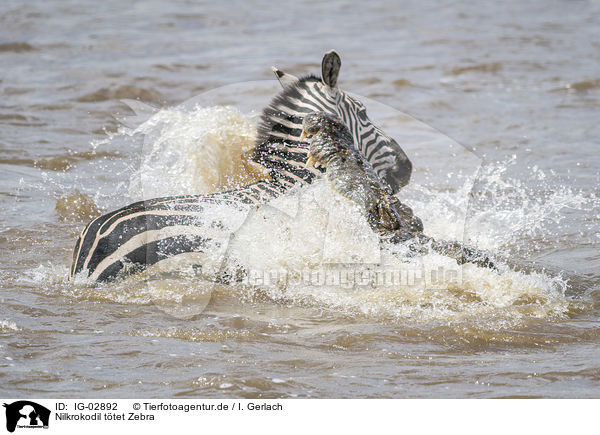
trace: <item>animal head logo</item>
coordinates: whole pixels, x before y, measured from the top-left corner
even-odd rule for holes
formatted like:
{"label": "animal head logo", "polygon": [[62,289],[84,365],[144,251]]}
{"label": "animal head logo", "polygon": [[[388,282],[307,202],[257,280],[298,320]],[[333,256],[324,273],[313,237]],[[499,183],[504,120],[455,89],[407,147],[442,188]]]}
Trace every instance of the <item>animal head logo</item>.
{"label": "animal head logo", "polygon": [[51,411],[45,407],[34,402],[22,400],[23,401],[17,401],[10,404],[2,404],[6,409],[6,427],[9,432],[14,432],[17,427],[22,428],[48,428]]}

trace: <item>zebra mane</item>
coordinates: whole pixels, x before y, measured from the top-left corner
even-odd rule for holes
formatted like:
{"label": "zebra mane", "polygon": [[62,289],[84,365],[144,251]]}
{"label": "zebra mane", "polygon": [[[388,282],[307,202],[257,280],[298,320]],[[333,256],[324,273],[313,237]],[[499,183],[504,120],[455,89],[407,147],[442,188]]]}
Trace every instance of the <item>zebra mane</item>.
{"label": "zebra mane", "polygon": [[278,123],[271,116],[275,114],[283,114],[281,110],[277,107],[281,104],[288,103],[290,98],[297,98],[301,97],[298,89],[305,87],[306,84],[310,82],[319,82],[322,80],[315,75],[311,74],[302,77],[296,82],[287,86],[278,94],[272,99],[268,106],[263,109],[261,116],[261,120],[258,127],[258,135],[255,143],[258,148],[263,143],[274,139],[277,141],[281,141],[280,137],[274,138],[272,134],[273,129]]}
{"label": "zebra mane", "polygon": [[295,99],[303,99],[301,92],[311,83],[322,83],[321,78],[314,75],[302,76],[298,81],[287,86],[273,98],[269,105],[263,109],[254,148],[251,152],[250,158],[268,169],[270,174],[273,179],[293,184],[298,181],[310,183],[319,171],[315,169],[308,169],[303,167],[307,160],[308,144],[299,140],[302,128],[303,116],[311,111],[304,108],[298,108],[290,100]]}

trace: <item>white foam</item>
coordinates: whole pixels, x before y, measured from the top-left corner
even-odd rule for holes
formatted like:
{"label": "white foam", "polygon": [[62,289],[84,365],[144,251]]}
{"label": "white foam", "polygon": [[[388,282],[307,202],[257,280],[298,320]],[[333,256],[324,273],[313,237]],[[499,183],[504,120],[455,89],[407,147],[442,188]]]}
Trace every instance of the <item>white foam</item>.
{"label": "white foam", "polygon": [[[506,326],[527,317],[550,317],[564,315],[569,308],[569,299],[564,295],[566,284],[562,278],[540,272],[527,274],[504,268],[500,272],[471,265],[458,266],[454,260],[434,253],[412,257],[404,246],[389,246],[379,249],[378,240],[357,208],[335,192],[323,178],[308,186],[294,188],[284,196],[247,215],[227,249],[227,267],[234,269],[240,265],[251,273],[240,292],[259,288],[273,299],[335,310],[346,314],[409,321],[451,320],[492,318]],[[414,182],[400,193],[400,199],[408,204],[424,222],[426,234],[439,239],[466,240],[472,245],[506,255],[519,243],[527,244],[529,238],[548,229],[547,222],[557,222],[564,207],[583,208],[587,199],[566,188],[543,195],[506,175],[506,167],[514,162],[486,166],[479,174],[448,173],[452,180],[442,191],[434,185]],[[256,126],[235,108],[218,107],[160,110],[130,134],[146,134],[146,151],[142,166],[131,179],[130,191],[134,198],[213,191],[228,184],[228,176],[242,178],[248,171],[240,156],[252,146]],[[144,274],[98,289],[80,287],[77,294],[90,297],[94,295],[129,303],[147,303],[155,299],[179,301],[191,291],[203,292],[208,284],[185,279],[180,285],[144,286]],[[214,216],[227,219],[229,210],[214,208]],[[532,171],[541,182],[546,182],[546,176],[536,168]],[[472,190],[473,184],[478,198],[486,201],[473,201]]]}
{"label": "white foam", "polygon": [[[365,261],[363,247],[372,248],[371,243],[356,244],[356,235],[361,234],[365,239],[376,238],[355,206],[330,188],[327,181],[323,179],[305,187],[295,189],[288,194],[299,202],[297,215],[293,218],[266,206],[246,221],[230,247],[229,259],[251,272],[247,285],[259,287],[274,299],[326,307],[351,314],[421,321],[472,317],[504,311],[508,317],[518,318],[529,312],[542,317],[560,315],[568,310],[568,302],[564,295],[565,284],[561,279],[540,273],[525,274],[507,269],[499,272],[469,264],[460,267],[454,260],[435,253],[412,257],[404,246],[389,246],[382,250],[376,262]],[[327,220],[333,214],[338,224],[332,227]],[[335,249],[328,249],[329,240],[335,240]],[[333,232],[336,237],[327,237],[327,232]],[[355,261],[348,262],[349,253]]]}
{"label": "white foam", "polygon": [[20,329],[16,324],[15,322],[5,319],[1,320],[0,321],[0,330],[9,330],[16,331],[20,330]]}
{"label": "white foam", "polygon": [[195,194],[212,192],[236,184],[246,184],[258,178],[264,178],[265,174],[258,171],[257,167],[243,158],[243,154],[252,148],[256,135],[256,126],[235,108],[225,106],[203,107],[197,106],[189,111],[179,108],[167,108],[159,111],[135,129],[128,131],[129,135],[144,135],[143,159],[140,168],[132,174],[129,192],[133,200],[173,195]]}

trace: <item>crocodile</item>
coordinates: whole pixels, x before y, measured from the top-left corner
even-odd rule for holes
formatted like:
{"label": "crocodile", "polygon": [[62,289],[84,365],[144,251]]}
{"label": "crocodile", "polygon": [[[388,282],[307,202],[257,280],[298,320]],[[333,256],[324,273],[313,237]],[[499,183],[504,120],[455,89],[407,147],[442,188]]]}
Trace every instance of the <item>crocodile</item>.
{"label": "crocodile", "polygon": [[424,227],[421,219],[414,214],[413,210],[394,195],[390,186],[376,174],[371,165],[354,147],[352,134],[342,120],[333,114],[322,112],[313,112],[305,115],[302,126],[302,137],[308,139],[309,147],[307,167],[317,166],[325,169],[324,175],[338,193],[354,203],[361,209],[373,231],[380,235],[381,240],[395,244],[410,241],[409,246],[413,252],[426,253],[429,248],[438,253],[455,259],[458,264],[471,263],[496,270],[494,262],[489,254],[455,241],[436,240],[424,234]]}

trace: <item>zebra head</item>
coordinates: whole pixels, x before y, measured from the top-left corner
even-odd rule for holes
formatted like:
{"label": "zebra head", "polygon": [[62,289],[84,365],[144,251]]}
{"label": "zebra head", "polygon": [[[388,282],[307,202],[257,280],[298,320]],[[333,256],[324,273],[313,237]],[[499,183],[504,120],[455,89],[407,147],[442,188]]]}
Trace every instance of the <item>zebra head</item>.
{"label": "zebra head", "polygon": [[301,139],[303,117],[310,112],[324,112],[338,116],[348,127],[353,136],[355,146],[369,162],[379,177],[387,182],[395,193],[409,182],[413,165],[397,142],[372,123],[363,104],[336,86],[341,64],[340,56],[333,50],[325,54],[322,61],[320,78],[312,75],[300,78],[274,68],[273,70],[283,88],[263,112],[256,145],[251,158],[269,169],[272,178],[286,184],[293,184],[297,182],[309,183],[319,173],[318,169],[305,167],[308,157],[308,143]]}

